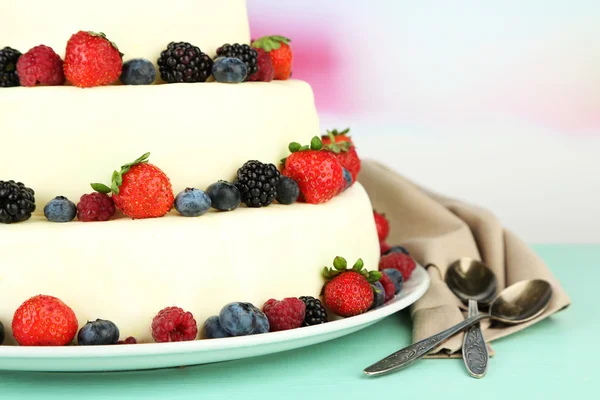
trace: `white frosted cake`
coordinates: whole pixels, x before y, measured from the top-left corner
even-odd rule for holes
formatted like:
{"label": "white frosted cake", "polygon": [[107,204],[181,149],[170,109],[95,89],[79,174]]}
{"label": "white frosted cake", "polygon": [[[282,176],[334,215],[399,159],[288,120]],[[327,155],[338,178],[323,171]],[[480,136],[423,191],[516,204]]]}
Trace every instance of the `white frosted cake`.
{"label": "white frosted cake", "polygon": [[[289,142],[307,143],[321,132],[310,85],[296,79],[234,84],[215,82],[165,84],[158,77],[154,85],[112,85],[82,89],[74,86],[0,87],[1,140],[9,149],[0,156],[0,181],[15,180],[34,190],[36,207],[31,218],[19,223],[0,224],[0,321],[5,324],[7,344],[16,344],[11,331],[12,316],[21,303],[38,293],[57,297],[74,310],[80,328],[89,320],[106,319],[117,324],[122,339],[133,335],[139,342],[152,342],[151,321],[160,309],[174,305],[192,313],[199,326],[229,302],[249,302],[259,307],[270,298],[319,296],[324,282],[320,271],[339,255],[351,261],[361,258],[369,269],[378,269],[379,245],[370,200],[358,182],[319,205],[301,201],[286,206],[275,202],[267,207],[254,208],[243,205],[231,212],[212,210],[197,218],[183,217],[174,209],[162,218],[132,219],[118,212],[109,221],[56,223],[45,218],[44,206],[58,195],[77,203],[82,195],[91,193],[90,182],[108,182],[113,170],[147,151],[151,153],[151,161],[169,177],[174,196],[188,187],[203,189],[220,180],[233,182],[240,167],[250,159],[280,166],[280,159],[290,155]],[[64,60],[66,43],[73,34],[83,29],[105,32],[124,55],[122,61],[142,57],[155,63],[171,40],[193,43],[215,60],[216,50],[225,43],[251,44],[245,0],[180,0],[169,6],[171,13],[150,2],[105,0],[102,6],[90,10],[87,3],[75,0],[18,2],[1,0],[0,46],[26,51],[40,44],[50,46]],[[171,21],[173,10],[194,16],[191,23]],[[3,206],[0,187],[0,207],[10,207],[7,199]]]}

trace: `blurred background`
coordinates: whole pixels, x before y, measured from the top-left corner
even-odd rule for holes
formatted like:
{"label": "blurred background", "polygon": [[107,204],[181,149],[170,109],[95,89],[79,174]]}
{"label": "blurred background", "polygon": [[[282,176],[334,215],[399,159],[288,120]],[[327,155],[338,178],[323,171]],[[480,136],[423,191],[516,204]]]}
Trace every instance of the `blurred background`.
{"label": "blurred background", "polygon": [[436,191],[461,198],[491,209],[506,225],[531,243],[600,243],[600,0],[505,0],[501,1],[451,0],[248,0],[252,35],[280,34],[291,38],[294,55],[293,77],[307,81],[312,85],[323,129],[350,126],[362,157],[376,159],[393,167],[404,175]]}

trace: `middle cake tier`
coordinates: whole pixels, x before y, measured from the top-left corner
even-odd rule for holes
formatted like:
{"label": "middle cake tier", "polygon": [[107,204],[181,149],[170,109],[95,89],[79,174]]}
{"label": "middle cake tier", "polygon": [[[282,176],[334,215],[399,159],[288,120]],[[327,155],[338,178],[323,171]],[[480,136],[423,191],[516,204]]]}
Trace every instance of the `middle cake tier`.
{"label": "middle cake tier", "polygon": [[6,229],[0,229],[0,320],[5,322],[8,343],[15,344],[9,326],[18,305],[35,294],[54,295],[73,308],[81,326],[89,320],[99,318],[111,320],[119,327],[122,338],[133,336],[143,342],[151,342],[151,321],[158,311],[169,306],[178,306],[193,313],[200,327],[208,317],[218,313],[225,304],[236,301],[250,302],[260,307],[270,298],[296,297],[306,295],[318,297],[324,281],[321,275],[323,266],[331,266],[335,256],[345,257],[351,265],[360,257],[368,270],[378,270],[379,244],[370,201],[364,188],[358,183],[326,204],[317,205],[298,203],[288,206],[276,204],[258,209],[242,207],[232,212],[210,212],[198,218],[186,218],[173,213],[163,218],[132,220],[125,218],[93,223],[73,222],[64,224],[50,223],[39,215],[24,223],[11,225]]}
{"label": "middle cake tier", "polygon": [[38,214],[49,200],[61,194],[77,202],[82,195],[91,191],[90,182],[109,183],[112,171],[146,152],[152,152],[150,162],[160,167],[171,179],[175,194],[187,187],[203,189],[220,179],[231,180],[240,166],[251,159],[278,165],[280,159],[286,156],[288,144],[293,141],[308,144],[313,136],[319,135],[319,123],[311,88],[306,82],[292,81],[254,82],[237,85],[216,83],[178,84],[143,86],[113,86],[84,89],[69,87],[9,88],[2,91],[0,108],[5,116],[0,131],[0,138],[8,149],[0,158],[0,179],[20,181],[35,190]]}

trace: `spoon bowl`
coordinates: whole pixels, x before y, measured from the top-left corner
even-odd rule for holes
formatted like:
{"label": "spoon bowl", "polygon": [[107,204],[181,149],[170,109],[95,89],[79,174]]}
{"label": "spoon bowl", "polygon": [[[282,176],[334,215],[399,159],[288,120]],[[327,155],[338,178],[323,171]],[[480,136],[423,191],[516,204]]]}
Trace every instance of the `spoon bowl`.
{"label": "spoon bowl", "polygon": [[490,314],[492,319],[508,324],[517,324],[529,321],[535,318],[544,312],[549,305],[552,295],[552,287],[546,280],[528,280],[518,282],[504,289],[491,305]]}
{"label": "spoon bowl", "polygon": [[487,266],[481,262],[466,257],[458,260],[451,264],[445,274],[445,280],[448,286],[455,295],[465,303],[470,299],[476,300],[479,305],[484,306],[488,306],[496,296],[497,289],[497,280],[494,273]]}

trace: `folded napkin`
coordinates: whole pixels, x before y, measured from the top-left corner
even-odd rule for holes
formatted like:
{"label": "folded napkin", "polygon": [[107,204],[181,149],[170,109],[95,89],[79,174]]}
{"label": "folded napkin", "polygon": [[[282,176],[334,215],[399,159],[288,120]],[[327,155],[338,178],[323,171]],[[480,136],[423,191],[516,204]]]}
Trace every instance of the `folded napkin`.
{"label": "folded napkin", "polygon": [[[440,195],[420,187],[379,163],[367,160],[363,162],[362,169],[358,179],[366,189],[376,210],[385,213],[390,221],[391,229],[388,244],[405,246],[419,264],[426,266],[432,283],[426,294],[412,306],[410,311],[413,322],[413,343],[429,337],[458,323],[466,318],[466,307],[449,289],[443,279],[448,266],[459,258],[468,257],[484,262],[495,273],[498,283],[498,291],[518,281],[530,279],[543,279],[550,282],[554,290],[551,302],[547,310],[539,317],[529,322],[513,326],[491,323],[487,320],[481,323],[484,336],[488,342],[519,331],[567,307],[570,303],[568,296],[542,260],[513,233],[503,228],[499,221],[488,211],[465,202]],[[446,357],[459,351],[462,344],[462,335],[458,335],[440,346],[434,353]]]}

